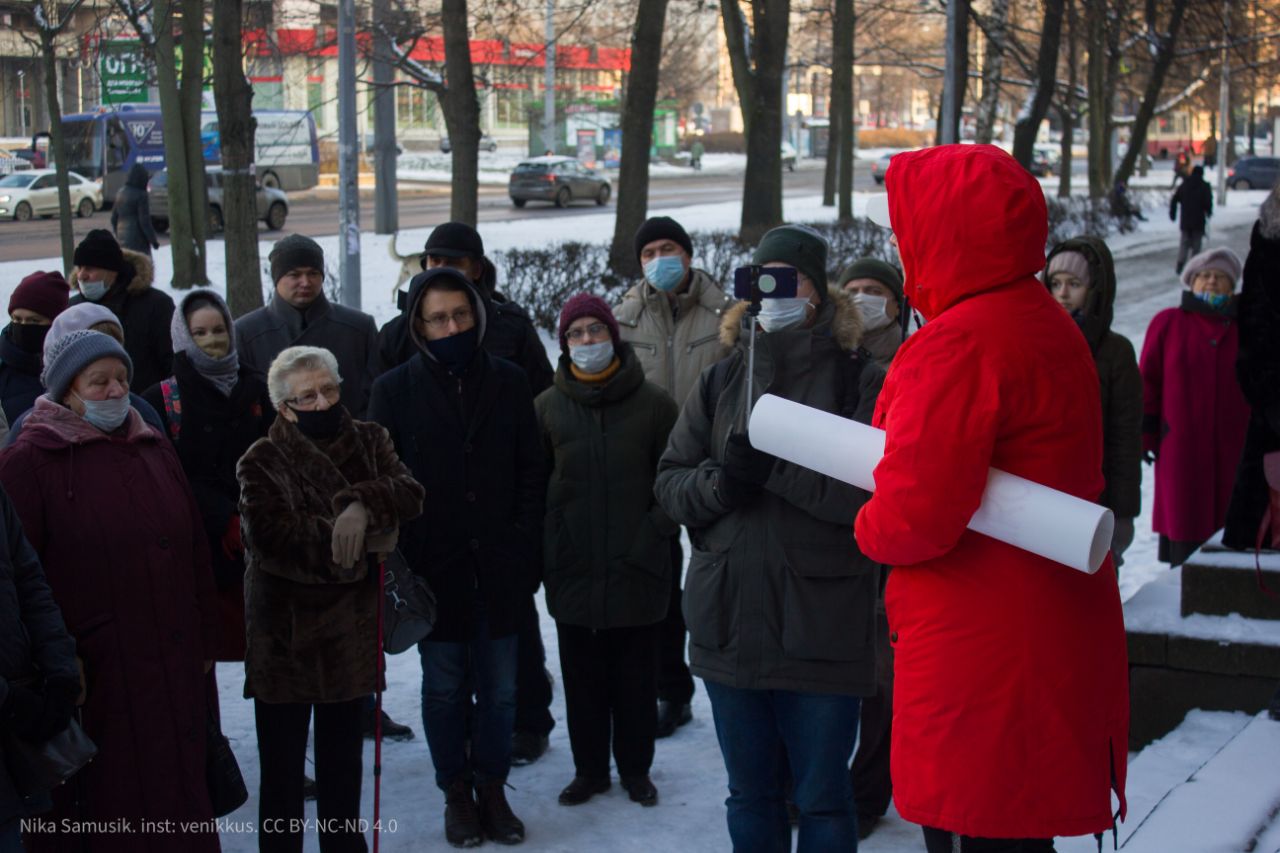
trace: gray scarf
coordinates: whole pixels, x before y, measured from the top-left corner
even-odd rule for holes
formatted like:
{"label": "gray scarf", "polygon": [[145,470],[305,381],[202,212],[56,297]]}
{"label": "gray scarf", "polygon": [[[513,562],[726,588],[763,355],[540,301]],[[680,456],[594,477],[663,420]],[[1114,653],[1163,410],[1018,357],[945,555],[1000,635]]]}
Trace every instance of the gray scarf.
{"label": "gray scarf", "polygon": [[[239,363],[235,330],[229,310],[224,301],[216,292],[208,289],[198,289],[186,295],[173,313],[171,321],[171,337],[174,352],[184,352],[197,372],[209,381],[225,396],[229,396],[239,380]],[[221,358],[213,358],[201,349],[192,338],[186,319],[186,307],[190,301],[197,298],[209,300],[217,306],[227,325],[230,338],[229,352]]]}

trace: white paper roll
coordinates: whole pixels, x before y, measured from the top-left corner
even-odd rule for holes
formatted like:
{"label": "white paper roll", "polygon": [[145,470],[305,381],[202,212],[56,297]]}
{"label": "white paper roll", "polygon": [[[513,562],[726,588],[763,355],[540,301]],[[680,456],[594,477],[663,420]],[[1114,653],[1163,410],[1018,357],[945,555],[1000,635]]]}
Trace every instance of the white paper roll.
{"label": "white paper roll", "polygon": [[[1035,554],[1090,574],[1098,571],[1108,553],[1114,526],[1113,514],[1105,507],[1008,473],[991,468],[980,507],[967,524],[970,529]],[[885,433],[879,429],[772,395],[763,395],[755,405],[748,424],[752,446],[783,459],[870,491],[875,491],[873,472],[884,454]]]}

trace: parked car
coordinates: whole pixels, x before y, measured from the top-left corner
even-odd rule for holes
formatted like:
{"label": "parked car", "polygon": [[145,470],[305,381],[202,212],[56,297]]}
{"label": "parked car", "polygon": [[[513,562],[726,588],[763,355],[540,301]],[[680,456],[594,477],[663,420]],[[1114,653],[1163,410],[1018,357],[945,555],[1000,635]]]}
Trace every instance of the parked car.
{"label": "parked car", "polygon": [[[497,142],[488,134],[482,134],[479,143],[479,149],[489,152],[494,152],[497,148]],[[440,148],[442,152],[449,153],[452,147],[448,137],[442,137],[440,141]]]}
{"label": "parked car", "polygon": [[1255,156],[1240,158],[1228,172],[1227,182],[1231,189],[1270,189],[1275,186],[1280,176],[1280,158]]}
{"label": "parked car", "polygon": [[522,208],[528,200],[551,201],[558,207],[564,207],[575,200],[592,200],[599,205],[607,204],[611,195],[611,186],[608,180],[598,174],[595,170],[586,168],[574,158],[562,156],[543,156],[522,161],[516,166],[509,179],[509,194],[515,207]]}
{"label": "parked car", "polygon": [[[256,196],[258,219],[266,224],[269,230],[281,230],[284,226],[289,212],[288,197],[283,190],[258,184]],[[148,185],[149,204],[154,228],[161,233],[168,231],[169,225],[167,170],[154,173]],[[219,168],[206,169],[206,183],[208,188],[209,204],[207,227],[208,233],[217,233],[224,229],[223,206],[223,175]]]}
{"label": "parked car", "polygon": [[888,152],[883,154],[871,164],[871,174],[875,183],[879,185],[883,185],[888,167],[894,154]]}
{"label": "parked car", "polygon": [[[12,173],[0,180],[0,217],[10,217],[19,221],[27,221],[36,215],[47,218],[57,215],[59,211],[56,171],[52,169],[31,169]],[[102,209],[102,190],[100,185],[74,172],[68,172],[68,179],[72,208],[80,218],[91,217],[96,210]]]}

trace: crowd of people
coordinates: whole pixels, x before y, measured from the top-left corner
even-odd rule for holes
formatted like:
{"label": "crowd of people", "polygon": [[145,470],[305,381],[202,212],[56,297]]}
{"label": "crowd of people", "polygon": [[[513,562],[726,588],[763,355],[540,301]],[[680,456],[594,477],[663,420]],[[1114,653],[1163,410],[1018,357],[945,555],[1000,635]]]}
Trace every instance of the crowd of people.
{"label": "crowd of people", "polygon": [[[502,294],[479,232],[459,222],[434,229],[397,317],[378,330],[371,316],[327,300],[323,249],[300,234],[279,239],[268,257],[274,290],[268,305],[236,319],[213,289],[190,290],[177,303],[153,287],[150,258],[95,229],[76,247],[72,275],[34,271],[13,288],[0,341],[0,405],[10,429],[0,456],[0,525],[8,631],[0,639],[0,727],[5,735],[40,743],[78,720],[99,753],[70,783],[31,797],[0,771],[0,850],[216,851],[206,737],[220,719],[214,661],[242,662],[258,742],[260,850],[300,851],[305,797],[316,797],[322,851],[361,851],[362,738],[414,738],[412,727],[378,714],[381,565],[393,554],[430,585],[438,605],[433,631],[420,643],[422,723],[453,847],[521,843],[527,830],[503,792],[513,766],[537,761],[547,748],[552,690],[536,601],[540,586],[556,631],[573,771],[557,801],[577,808],[618,782],[634,804],[657,806],[656,743],[690,721],[696,676],[704,683],[727,776],[727,832],[737,852],[790,850],[794,824],[800,851],[855,850],[889,808],[923,827],[928,851],[1051,851],[1053,836],[1103,833],[1123,811],[1128,712],[1124,630],[1116,575],[1135,536],[1144,460],[1154,463],[1159,558],[1177,566],[1225,524],[1228,546],[1255,548],[1269,503],[1264,457],[1280,448],[1275,343],[1280,316],[1280,190],[1264,204],[1245,265],[1226,247],[1186,253],[1181,303],[1154,318],[1140,356],[1112,326],[1119,283],[1107,244],[1085,235],[1045,250],[1048,221],[1041,187],[1007,155],[989,146],[947,146],[896,156],[885,177],[892,240],[901,261],[831,258],[826,240],[807,227],[784,224],[761,237],[751,263],[795,270],[798,293],[750,306],[693,263],[694,245],[682,224],[666,216],[645,220],[634,240],[643,278],[613,307],[585,287],[561,307],[554,368],[526,312]],[[1116,516],[1111,558],[1091,576],[966,529],[993,466],[1104,505]],[[874,494],[777,458],[751,445],[744,419],[764,392],[887,431]],[[113,834],[117,822],[187,821],[199,832]],[[19,818],[38,812],[88,830],[19,833]],[[311,740],[315,781],[304,773]]]}

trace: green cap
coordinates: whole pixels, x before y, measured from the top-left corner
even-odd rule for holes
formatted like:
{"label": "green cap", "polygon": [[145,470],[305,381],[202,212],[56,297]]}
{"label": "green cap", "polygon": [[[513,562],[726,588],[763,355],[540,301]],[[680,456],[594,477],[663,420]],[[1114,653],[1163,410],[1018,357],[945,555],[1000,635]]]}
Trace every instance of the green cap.
{"label": "green cap", "polygon": [[827,297],[828,283],[826,267],[828,254],[828,242],[817,232],[805,226],[793,225],[783,225],[775,228],[766,233],[753,254],[752,264],[780,262],[794,267],[810,279],[824,301]]}

